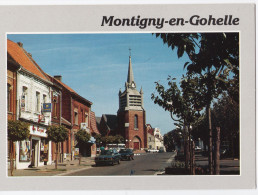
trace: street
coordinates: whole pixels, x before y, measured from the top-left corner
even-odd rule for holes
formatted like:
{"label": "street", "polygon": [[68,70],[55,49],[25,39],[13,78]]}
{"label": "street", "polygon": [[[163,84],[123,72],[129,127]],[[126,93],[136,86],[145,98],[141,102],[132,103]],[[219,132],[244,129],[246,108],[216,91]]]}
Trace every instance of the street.
{"label": "street", "polygon": [[116,164],[113,166],[106,165],[102,166],[98,166],[92,165],[92,168],[71,173],[67,174],[64,175],[67,176],[101,176],[134,175],[153,175],[161,172],[164,171],[165,167],[169,166],[175,153],[167,152],[169,153],[148,153],[139,155],[134,157],[134,160],[128,161],[121,161],[121,163],[120,164]]}

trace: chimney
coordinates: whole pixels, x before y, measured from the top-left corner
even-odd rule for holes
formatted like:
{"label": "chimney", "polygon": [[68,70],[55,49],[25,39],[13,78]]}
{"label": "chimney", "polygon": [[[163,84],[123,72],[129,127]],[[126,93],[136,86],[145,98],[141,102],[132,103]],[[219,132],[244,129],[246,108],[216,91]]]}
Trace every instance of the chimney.
{"label": "chimney", "polygon": [[55,75],[54,78],[62,82],[62,76],[60,75]]}
{"label": "chimney", "polygon": [[21,42],[17,42],[18,46],[23,47],[23,43]]}

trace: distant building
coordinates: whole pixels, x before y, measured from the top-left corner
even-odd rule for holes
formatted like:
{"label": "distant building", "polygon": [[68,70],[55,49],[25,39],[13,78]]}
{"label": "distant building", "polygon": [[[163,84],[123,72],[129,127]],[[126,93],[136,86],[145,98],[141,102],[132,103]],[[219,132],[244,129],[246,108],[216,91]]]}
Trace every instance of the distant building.
{"label": "distant building", "polygon": [[145,111],[143,105],[143,90],[138,91],[136,88],[136,84],[134,78],[131,60],[131,56],[129,56],[129,60],[128,73],[127,81],[125,84],[125,89],[123,92],[119,91],[119,108],[117,112],[118,129],[117,133],[123,136],[125,140],[126,147],[131,148],[138,150],[143,149],[147,147],[147,133],[145,128],[146,120]]}
{"label": "distant building", "polygon": [[147,133],[148,145],[148,149],[151,150],[158,150],[162,149],[165,150],[163,138],[163,136],[162,136],[159,128],[152,128],[151,125],[148,124],[147,127]]}
{"label": "distant building", "polygon": [[117,123],[118,125],[117,117],[116,115],[108,114],[103,114],[101,118],[99,123],[99,127],[100,131],[103,136],[116,135],[117,133],[117,126],[118,128]]}

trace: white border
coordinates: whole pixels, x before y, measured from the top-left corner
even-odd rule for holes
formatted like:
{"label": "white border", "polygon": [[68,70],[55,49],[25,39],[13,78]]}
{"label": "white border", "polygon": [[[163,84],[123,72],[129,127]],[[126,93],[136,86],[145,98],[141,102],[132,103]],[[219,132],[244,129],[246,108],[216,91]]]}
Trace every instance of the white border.
{"label": "white border", "polygon": [[[143,33],[149,33],[147,31],[145,32],[145,30]],[[242,51],[242,45],[239,46],[241,46],[241,50],[239,51]],[[94,33],[93,30],[92,32],[88,32],[90,33]],[[106,32],[104,33],[109,33],[110,31]],[[137,32],[135,33],[141,33],[139,32],[141,31]],[[173,31],[176,32],[180,32],[178,31]],[[242,59],[239,61],[242,62]],[[203,30],[206,32],[208,31]],[[187,32],[189,32],[188,29]],[[242,75],[241,72],[240,75]],[[243,132],[242,129],[241,132]],[[162,31],[165,32],[167,31]],[[179,31],[182,32],[184,31]],[[231,31],[230,29],[229,31]],[[117,30],[116,32],[118,32]],[[191,32],[193,32],[192,30]],[[198,32],[200,32],[199,30]],[[246,47],[245,49],[247,49]],[[18,183],[17,185],[19,185]],[[131,32],[131,31],[130,30],[130,32]],[[171,31],[170,30],[170,32],[171,32]],[[34,34],[34,33],[33,32],[33,34]],[[6,80],[6,77],[5,78]],[[1,108],[2,108],[2,107],[1,106]],[[0,158],[1,158],[1,157],[0,156]],[[242,167],[242,166],[241,165],[241,167]],[[241,172],[242,172],[242,171],[241,170]],[[239,187],[239,186],[238,185],[238,187]]]}

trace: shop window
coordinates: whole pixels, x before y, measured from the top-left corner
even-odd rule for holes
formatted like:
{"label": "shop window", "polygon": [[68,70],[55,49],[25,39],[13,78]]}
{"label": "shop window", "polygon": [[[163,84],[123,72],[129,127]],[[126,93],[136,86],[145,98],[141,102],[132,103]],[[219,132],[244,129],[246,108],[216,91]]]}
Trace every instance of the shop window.
{"label": "shop window", "polygon": [[30,141],[28,140],[22,140],[24,141],[20,141],[19,144],[19,161],[22,162],[29,162],[30,160]]}
{"label": "shop window", "polygon": [[11,85],[9,84],[7,84],[7,111],[10,112],[11,112]]}
{"label": "shop window", "polygon": [[138,116],[136,114],[134,117],[134,129],[137,130],[138,130]]}
{"label": "shop window", "polygon": [[48,144],[48,141],[46,139],[42,138],[41,138],[40,153],[40,162],[47,162],[48,160],[49,142]]}
{"label": "shop window", "polygon": [[39,112],[40,112],[40,93],[38,92],[36,92],[36,110],[34,111]]}

